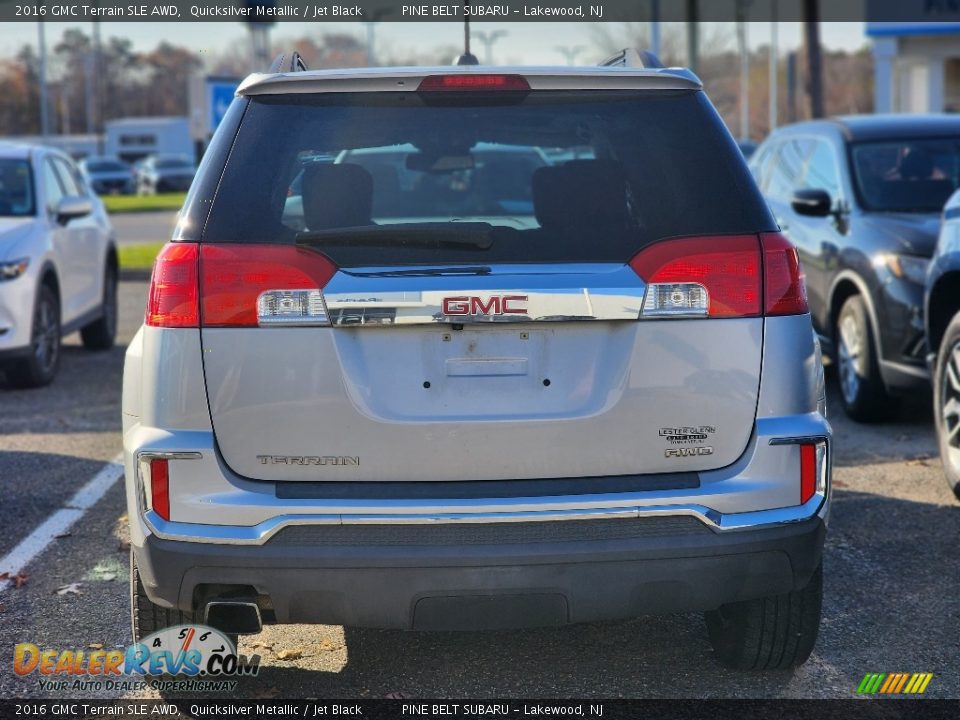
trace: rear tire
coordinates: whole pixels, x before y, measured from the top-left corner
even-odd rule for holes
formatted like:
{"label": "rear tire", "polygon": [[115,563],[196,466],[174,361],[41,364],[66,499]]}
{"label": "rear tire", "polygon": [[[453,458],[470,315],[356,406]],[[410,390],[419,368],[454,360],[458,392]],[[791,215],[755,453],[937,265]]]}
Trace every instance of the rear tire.
{"label": "rear tire", "polygon": [[[189,625],[202,622],[202,618],[195,620],[194,613],[163,607],[152,602],[148,596],[140,578],[135,556],[131,547],[129,556],[130,570],[130,591],[131,625],[133,642],[137,643],[154,632],[170,627],[181,625]],[[235,634],[224,633],[233,643],[236,649],[239,637]]]}
{"label": "rear tire", "polygon": [[853,295],[845,301],[838,315],[834,331],[834,342],[841,401],[845,412],[853,420],[863,423],[873,423],[889,419],[897,414],[899,407],[899,399],[889,395],[881,375],[876,350],[876,343],[864,299],[859,295]]}
{"label": "rear tire", "polygon": [[89,350],[107,350],[114,346],[117,323],[117,271],[112,265],[108,265],[104,273],[104,286],[101,317],[81,329],[81,337],[84,347]]}
{"label": "rear tire", "polygon": [[6,368],[7,378],[11,385],[20,388],[35,388],[49,385],[56,376],[60,364],[61,342],[60,306],[56,293],[48,284],[42,284],[39,289],[32,321],[30,354],[26,357],[12,361]]}
{"label": "rear tire", "polygon": [[132,547],[130,553],[130,600],[133,643],[138,643],[144,638],[157,631],[169,627],[194,623],[193,614],[175,609],[166,608],[153,603],[147,595],[140,577]]}
{"label": "rear tire", "polygon": [[934,375],[934,384],[935,426],[941,458],[947,483],[957,498],[960,499],[960,312],[953,317],[946,330],[937,354]]}
{"label": "rear tire", "polygon": [[792,668],[803,664],[811,654],[818,635],[822,604],[822,564],[817,568],[806,586],[799,590],[780,595],[727,604],[705,614],[710,641],[718,658],[724,665],[741,670],[767,670]]}

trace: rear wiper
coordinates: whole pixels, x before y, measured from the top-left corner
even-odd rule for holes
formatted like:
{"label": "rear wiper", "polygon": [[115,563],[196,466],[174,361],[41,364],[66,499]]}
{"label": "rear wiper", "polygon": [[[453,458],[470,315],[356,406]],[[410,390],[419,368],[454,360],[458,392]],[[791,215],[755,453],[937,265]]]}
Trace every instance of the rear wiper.
{"label": "rear wiper", "polygon": [[388,225],[359,226],[299,232],[296,237],[297,245],[363,245],[372,246],[472,248],[486,250],[493,245],[492,224],[481,222],[454,223],[415,223]]}

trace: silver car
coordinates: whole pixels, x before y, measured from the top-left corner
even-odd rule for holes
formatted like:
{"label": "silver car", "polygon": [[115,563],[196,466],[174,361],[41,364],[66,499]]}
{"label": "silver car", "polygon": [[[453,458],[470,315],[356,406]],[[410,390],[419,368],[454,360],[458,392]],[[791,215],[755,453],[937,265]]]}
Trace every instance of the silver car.
{"label": "silver car", "polygon": [[[821,611],[821,556],[829,507],[831,431],[826,419],[822,368],[796,252],[779,232],[736,146],[692,73],[683,70],[633,67],[511,68],[441,67],[257,74],[246,79],[203,158],[175,233],[155,264],[145,322],[127,352],[123,397],[124,442],[132,553],[133,630],[137,638],[169,625],[200,621],[233,635],[259,632],[265,623],[316,623],[426,630],[558,625],[678,611],[702,611],[719,660],[738,668],[784,668],[805,662],[815,644]],[[524,163],[478,156],[496,147],[559,160]],[[284,217],[288,197],[302,197],[302,214]]]}

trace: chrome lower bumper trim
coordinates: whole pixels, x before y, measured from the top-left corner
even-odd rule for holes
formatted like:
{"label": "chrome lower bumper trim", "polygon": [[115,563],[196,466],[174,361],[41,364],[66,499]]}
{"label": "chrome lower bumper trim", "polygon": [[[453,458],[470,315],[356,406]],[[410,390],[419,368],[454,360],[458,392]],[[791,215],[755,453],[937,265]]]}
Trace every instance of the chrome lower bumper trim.
{"label": "chrome lower bumper trim", "polygon": [[144,519],[151,532],[160,539],[190,542],[237,545],[262,545],[283,528],[300,525],[487,523],[585,520],[674,516],[693,516],[716,532],[732,532],[769,527],[808,520],[820,512],[826,495],[818,493],[803,505],[751,512],[724,515],[704,506],[693,504],[538,512],[534,511],[434,514],[313,514],[281,515],[252,526],[223,526],[165,521],[150,509],[144,515]]}

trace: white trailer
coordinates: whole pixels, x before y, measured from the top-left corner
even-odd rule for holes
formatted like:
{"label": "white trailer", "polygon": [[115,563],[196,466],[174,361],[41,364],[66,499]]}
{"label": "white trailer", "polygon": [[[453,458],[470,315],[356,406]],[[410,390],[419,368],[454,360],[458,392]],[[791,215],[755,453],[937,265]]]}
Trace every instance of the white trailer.
{"label": "white trailer", "polygon": [[172,155],[185,155],[195,161],[194,146],[191,138],[188,117],[138,117],[112,120],[105,123],[105,154],[118,157],[128,162],[133,162],[149,155],[157,154]]}

